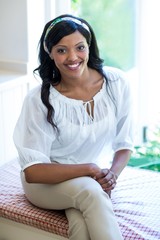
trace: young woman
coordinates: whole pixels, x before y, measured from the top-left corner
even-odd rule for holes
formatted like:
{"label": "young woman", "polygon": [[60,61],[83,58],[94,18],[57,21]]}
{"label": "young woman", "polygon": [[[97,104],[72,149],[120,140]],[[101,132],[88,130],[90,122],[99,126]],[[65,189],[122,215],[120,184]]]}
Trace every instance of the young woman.
{"label": "young woman", "polygon": [[[110,197],[111,191],[115,188],[117,179],[129,160],[133,146],[132,107],[129,84],[120,70],[108,67],[103,67],[103,62],[100,58],[95,36],[93,31],[89,24],[84,20],[74,16],[68,15],[62,15],[47,23],[41,36],[39,50],[39,58],[40,66],[34,71],[38,71],[42,81],[42,85],[37,87],[26,96],[23,106],[22,111],[14,131],[14,141],[19,154],[20,164],[22,168],[21,177],[23,186],[26,196],[31,203],[41,208],[50,209],[64,209],[69,222],[69,240],[119,240],[123,239],[114,214]],[[111,162],[110,166],[107,164]]]}

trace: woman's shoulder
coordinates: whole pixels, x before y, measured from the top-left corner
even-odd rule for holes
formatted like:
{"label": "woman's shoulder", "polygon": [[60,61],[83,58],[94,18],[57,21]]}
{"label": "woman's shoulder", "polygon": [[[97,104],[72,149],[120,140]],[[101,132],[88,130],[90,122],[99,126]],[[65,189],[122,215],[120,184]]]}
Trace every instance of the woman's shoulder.
{"label": "woman's shoulder", "polygon": [[119,80],[124,81],[126,81],[126,75],[124,71],[118,68],[108,66],[104,66],[103,69],[103,71],[108,80],[109,81],[114,82]]}
{"label": "woman's shoulder", "polygon": [[27,98],[31,99],[35,97],[40,94],[41,90],[41,84],[40,84],[35,87],[29,90],[26,96]]}
{"label": "woman's shoulder", "polygon": [[41,92],[41,84],[38,85],[30,90],[29,91],[27,95],[30,99],[31,98],[35,96]]}
{"label": "woman's shoulder", "polygon": [[29,104],[33,104],[37,103],[37,104],[41,102],[41,85],[39,85],[30,90],[29,91],[25,97],[24,102],[25,103],[31,105]]}

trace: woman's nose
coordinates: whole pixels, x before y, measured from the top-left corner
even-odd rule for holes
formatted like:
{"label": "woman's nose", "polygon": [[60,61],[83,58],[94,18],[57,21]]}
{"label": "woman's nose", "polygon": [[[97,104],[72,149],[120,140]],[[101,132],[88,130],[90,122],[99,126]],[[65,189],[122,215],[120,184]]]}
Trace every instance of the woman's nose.
{"label": "woman's nose", "polygon": [[72,51],[69,51],[68,56],[68,60],[71,61],[75,61],[77,59],[77,55],[75,51],[74,50],[70,50]]}

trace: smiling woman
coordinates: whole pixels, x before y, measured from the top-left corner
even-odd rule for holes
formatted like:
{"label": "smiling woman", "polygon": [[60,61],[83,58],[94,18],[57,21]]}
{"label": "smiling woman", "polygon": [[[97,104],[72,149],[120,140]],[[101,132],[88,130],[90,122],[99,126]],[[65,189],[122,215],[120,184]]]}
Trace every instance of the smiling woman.
{"label": "smiling woman", "polygon": [[[41,36],[39,48],[39,66],[37,70],[42,80],[42,85],[35,88],[27,95],[23,105],[22,111],[14,131],[14,141],[19,154],[20,164],[22,169],[21,174],[22,183],[26,196],[31,203],[41,208],[47,209],[64,210],[69,223],[69,240],[103,240],[110,239],[123,240],[122,235],[115,217],[111,200],[111,191],[115,188],[118,177],[126,165],[133,149],[133,135],[132,101],[129,83],[122,72],[118,69],[103,66],[103,61],[100,57],[95,35],[90,25],[83,19],[70,15],[62,15],[47,23]],[[97,224],[97,216],[101,216],[101,222]],[[102,157],[105,150],[105,159]],[[105,167],[101,166],[105,161]]]}

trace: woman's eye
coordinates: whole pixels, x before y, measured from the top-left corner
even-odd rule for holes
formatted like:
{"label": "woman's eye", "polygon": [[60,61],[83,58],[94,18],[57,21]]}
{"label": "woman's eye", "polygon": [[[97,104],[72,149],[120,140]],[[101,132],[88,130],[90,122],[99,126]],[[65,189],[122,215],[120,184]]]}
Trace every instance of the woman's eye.
{"label": "woman's eye", "polygon": [[63,54],[67,51],[64,49],[58,49],[57,52],[61,54]]}
{"label": "woman's eye", "polygon": [[85,46],[84,45],[80,45],[79,47],[78,45],[78,50],[80,51],[84,51],[85,50]]}

